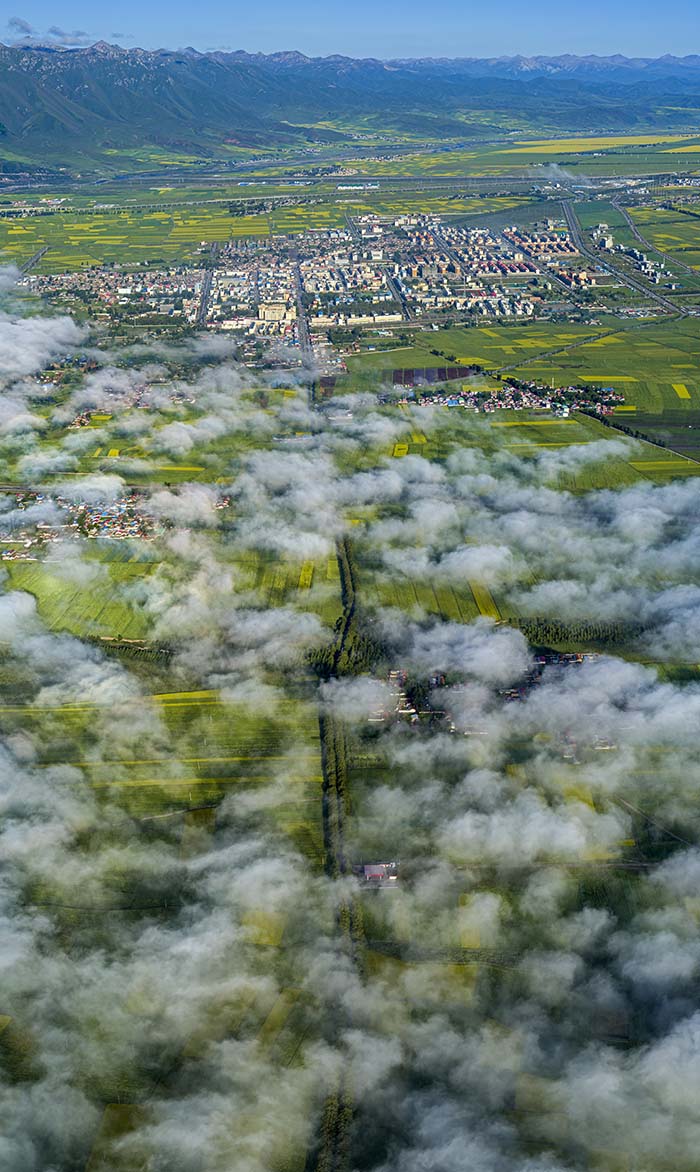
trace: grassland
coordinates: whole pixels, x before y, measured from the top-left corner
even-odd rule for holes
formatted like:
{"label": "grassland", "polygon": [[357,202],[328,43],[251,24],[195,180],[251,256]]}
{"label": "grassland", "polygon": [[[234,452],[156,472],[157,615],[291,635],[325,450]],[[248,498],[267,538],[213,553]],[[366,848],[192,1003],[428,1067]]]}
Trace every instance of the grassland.
{"label": "grassland", "polygon": [[[689,411],[700,406],[700,359],[698,355],[697,328],[693,322],[676,321],[628,327],[549,358],[545,356],[523,367],[513,364],[514,373],[548,382],[552,379],[609,385],[624,392],[626,406],[632,406],[638,411],[661,413],[668,409],[677,409],[685,403]],[[689,397],[681,401],[674,387],[682,383],[686,385]]]}
{"label": "grassland", "polygon": [[[417,444],[407,438],[401,455],[421,455],[434,460],[444,460],[455,445],[475,445],[488,452],[505,449],[526,459],[547,453],[552,454],[596,442],[620,439],[621,433],[613,426],[605,426],[599,420],[579,412],[565,420],[543,411],[499,411],[476,425],[472,417],[465,417],[459,408],[444,407],[425,427],[425,443]],[[669,444],[669,451],[638,440],[625,455],[614,448],[607,455],[602,448],[595,460],[586,461],[580,466],[552,467],[552,488],[579,493],[598,489],[626,487],[644,479],[662,483],[670,478],[700,475],[700,463],[696,462],[697,451]],[[451,601],[447,608],[436,611],[429,598],[428,606],[421,597],[417,601],[429,611],[456,618],[461,608],[475,617],[477,613],[489,614],[489,600],[480,591],[480,583],[466,583],[466,598],[460,593],[456,607]],[[631,417],[623,417],[627,426]],[[501,606],[497,598],[496,611]]]}
{"label": "grassland", "polygon": [[[529,206],[529,201],[517,196],[475,196],[471,193],[465,194],[456,183],[453,192],[437,194],[429,190],[422,192],[406,192],[399,189],[393,190],[388,183],[380,192],[364,194],[359,198],[346,199],[360,213],[372,213],[388,216],[407,214],[438,215],[442,217],[485,215],[497,215],[517,212],[522,206]],[[347,197],[343,197],[343,204]]]}
{"label": "grassland", "polygon": [[[699,474],[700,466],[674,453],[639,442],[631,443],[626,451],[610,441],[621,439],[619,432],[583,414],[566,420],[552,417],[545,412],[501,412],[487,421],[447,408],[436,413],[426,414],[418,443],[408,430],[399,455],[387,450],[385,459],[398,460],[417,455],[433,461],[443,461],[455,450],[463,451],[470,444],[490,454],[508,452],[525,461],[551,457],[551,462],[540,464],[540,475],[549,468],[548,485],[554,490],[582,494],[593,490],[622,489],[646,482],[662,484],[678,477]],[[519,623],[522,617],[510,589],[455,575],[451,580],[437,566],[436,559],[422,547],[411,563],[410,559],[388,572],[381,550],[365,543],[363,527],[359,527],[357,545],[359,593],[364,605],[387,607],[417,619],[424,615],[435,615],[449,621],[469,623],[482,616],[498,621]],[[582,449],[595,442],[596,452],[582,460]],[[557,460],[558,456],[566,457],[571,449],[577,449],[573,459]]]}
{"label": "grassland", "polygon": [[[292,848],[313,873],[322,870],[324,852],[321,813],[321,764],[316,707],[301,696],[260,705],[230,702],[225,693],[212,690],[174,691],[163,672],[164,691],[115,703],[21,703],[10,686],[0,702],[0,731],[11,738],[19,730],[42,747],[35,760],[37,784],[72,794],[70,800],[105,813],[105,831],[118,810],[118,828],[128,827],[127,850],[142,833],[145,851],[167,849],[188,868],[214,848],[219,805],[225,798],[236,819],[247,817],[237,807],[263,787],[277,796],[263,812],[267,840],[283,855]],[[86,1123],[87,1152],[79,1166],[94,1172],[125,1172],[134,1166],[134,1155],[121,1152],[119,1142],[151,1122],[150,1102],[186,1066],[205,1060],[212,1047],[232,1038],[253,1049],[258,1059],[281,1069],[300,1063],[300,1048],[314,1021],[312,1000],[294,985],[288,955],[291,924],[288,912],[270,910],[252,889],[241,907],[226,914],[237,918],[237,964],[244,952],[251,979],[213,999],[207,1011],[193,1016],[173,1048],[144,1063],[112,1046],[85,1088],[98,1107],[94,1130]],[[57,926],[64,950],[76,945],[81,956],[95,933],[101,949],[109,947],[113,934],[143,921],[151,925],[174,922],[184,894],[177,880],[154,899],[117,864],[99,891],[62,899],[63,876],[52,873],[30,895]],[[0,1060],[5,1078],[27,1079],[37,1046],[35,1016],[19,1014],[17,1020],[0,1014]],[[118,1011],[120,1024],[115,1026],[112,1001],[109,1022],[98,1026],[102,1037],[137,1018],[137,1029],[149,1030],[150,995],[136,982]],[[270,1154],[266,1165],[277,1172],[303,1172],[305,1145],[292,1144]],[[148,728],[145,750],[140,736],[127,734],[121,743],[108,737],[120,720],[126,729]],[[103,844],[99,827],[86,850],[95,852]],[[233,1126],[245,1135],[252,1119],[239,1117]],[[9,666],[0,653],[0,673],[7,684]],[[80,1078],[88,1063],[79,1055],[75,1064]],[[86,1033],[96,1028],[85,1018]]]}
{"label": "grassland", "polygon": [[621,244],[625,247],[639,247],[639,243],[634,236],[621,210],[608,199],[600,200],[590,201],[576,201],[574,210],[582,229],[589,230],[602,223],[606,224],[612,232],[615,242]]}
{"label": "grassland", "polygon": [[239,590],[254,590],[261,606],[268,607],[290,605],[316,613],[328,626],[332,626],[341,613],[338,566],[334,553],[323,559],[314,559],[280,561],[273,556],[257,549],[250,549],[244,554],[236,554],[234,563]]}
{"label": "grassland", "polygon": [[156,569],[154,563],[135,560],[124,562],[94,563],[95,574],[81,583],[72,577],[70,564],[55,565],[49,560],[42,562],[17,561],[6,563],[12,587],[30,593],[36,598],[40,615],[49,630],[66,632],[82,637],[142,640],[147,637],[149,626],[148,618],[135,602],[128,600],[128,587]]}
{"label": "grassland", "polygon": [[481,613],[468,584],[462,586],[440,585],[433,586],[428,580],[367,574],[363,578],[363,598],[371,605],[395,608],[410,613],[425,613],[458,622],[471,622]]}
{"label": "grassland", "polygon": [[[614,446],[606,453],[607,444],[620,437],[618,432],[581,413],[564,420],[544,412],[498,412],[496,416],[476,418],[457,409],[444,408],[437,412],[426,412],[424,419],[414,410],[399,409],[407,424],[402,438],[393,440],[384,450],[364,451],[359,467],[369,468],[415,456],[442,462],[453,450],[472,445],[491,453],[507,451],[526,460],[561,453],[593,443],[599,445],[594,459],[551,464],[551,488],[577,493],[628,486],[647,480],[662,482],[673,476],[698,474],[700,467],[672,453],[638,443],[625,452]],[[429,565],[423,570],[388,573],[370,558],[360,558],[358,586],[364,607],[389,607],[415,616],[427,614],[458,622],[470,622],[481,616],[506,621],[519,618],[507,596],[478,580],[435,581]],[[270,607],[288,605],[316,611],[330,627],[341,613],[338,595],[338,566],[335,557],[313,562],[282,562],[255,549],[235,556],[237,589],[256,592],[259,605]],[[377,506],[369,506],[350,519],[357,527],[358,548],[362,548],[366,521],[377,519]],[[398,408],[384,408],[392,417]]]}
{"label": "grassland", "polygon": [[112,262],[128,264],[147,264],[170,263],[180,260],[195,261],[201,244],[221,243],[237,236],[260,236],[268,233],[269,225],[265,216],[231,217],[225,206],[207,209],[140,212],[126,211],[107,215],[102,213],[44,215],[0,221],[0,250],[6,261],[22,262],[46,244],[51,250],[37,268],[39,272],[67,271]]}
{"label": "grassland", "polygon": [[[151,637],[153,620],[139,601],[138,581],[159,571],[159,560],[145,561],[132,555],[129,543],[101,542],[102,548],[88,560],[83,577],[75,578],[69,561],[58,563],[48,557],[42,561],[13,561],[6,563],[12,587],[32,594],[36,599],[41,618],[51,631],[64,631],[82,638],[143,641]],[[252,592],[261,607],[292,606],[317,614],[328,627],[334,624],[341,611],[337,563],[334,554],[320,560],[283,561],[261,550],[253,549],[228,556],[223,546],[220,553],[234,571],[237,593]]]}
{"label": "grassland", "polygon": [[676,149],[682,144],[681,149],[692,150],[700,150],[700,144],[682,135],[672,134],[638,134],[636,135],[620,135],[584,136],[546,140],[535,140],[522,142],[513,148],[506,148],[518,152],[542,154],[601,151],[623,147],[627,148],[663,146],[664,151]]}

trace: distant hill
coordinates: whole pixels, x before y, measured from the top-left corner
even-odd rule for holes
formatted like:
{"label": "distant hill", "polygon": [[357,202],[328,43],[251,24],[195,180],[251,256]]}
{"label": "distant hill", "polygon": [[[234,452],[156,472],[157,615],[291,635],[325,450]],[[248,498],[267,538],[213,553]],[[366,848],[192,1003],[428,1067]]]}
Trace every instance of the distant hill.
{"label": "distant hill", "polygon": [[483,137],[518,128],[540,132],[685,128],[697,118],[700,56],[647,58],[604,57],[541,57],[434,59],[384,61],[341,57],[310,58],[296,52],[270,54],[126,49],[101,42],[86,48],[68,49],[36,45],[0,46],[0,151],[7,171],[33,163],[73,167],[108,165],[115,154],[137,150],[163,152],[215,159],[237,145],[253,149],[347,139],[353,131],[389,131],[446,137]]}

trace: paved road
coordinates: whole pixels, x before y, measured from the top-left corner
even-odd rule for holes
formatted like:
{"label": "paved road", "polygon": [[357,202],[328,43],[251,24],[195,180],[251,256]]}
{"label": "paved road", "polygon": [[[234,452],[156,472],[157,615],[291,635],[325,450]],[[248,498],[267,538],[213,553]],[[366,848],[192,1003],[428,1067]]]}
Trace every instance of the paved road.
{"label": "paved road", "polygon": [[208,269],[205,274],[203,282],[199,309],[197,314],[196,323],[197,328],[202,328],[205,324],[210,301],[213,272]]}
{"label": "paved road", "polygon": [[[196,328],[203,328],[206,324],[207,315],[209,307],[213,277],[213,270],[208,268],[205,273],[203,282],[199,309],[196,320]],[[212,259],[215,259],[219,249],[218,244],[212,244],[210,250]]]}
{"label": "paved road", "polygon": [[589,247],[582,234],[580,226],[570,201],[562,200],[561,205],[572,239],[582,255],[599,265],[618,278],[632,289],[648,298],[664,309],[677,316],[683,317],[687,315],[687,311],[679,307],[667,298],[618,268],[602,259],[600,254]]}
{"label": "paved road", "polygon": [[[301,354],[302,364],[308,370],[314,370],[316,363],[303,297],[303,283],[298,256],[294,256],[293,261],[293,270],[297,316],[297,332]],[[308,388],[309,404],[313,407],[316,403],[318,387],[318,380],[314,377]]]}
{"label": "paved road", "polygon": [[415,316],[402,289],[395,278],[386,269],[385,274],[387,284],[395,299],[399,302],[404,320],[408,322],[413,321]]}
{"label": "paved road", "polygon": [[[207,269],[205,273],[203,284],[199,310],[197,316],[196,325],[199,329],[206,325],[206,320],[211,294],[211,288],[214,274],[212,269]],[[213,261],[215,261],[220,247],[218,243],[212,243],[210,247],[210,254]]]}
{"label": "paved road", "polygon": [[446,241],[444,237],[434,228],[431,229],[433,238],[436,244],[461,271],[462,262],[456,253]]}
{"label": "paved road", "polygon": [[294,278],[297,315],[297,328],[303,364],[314,364],[314,355],[303,297],[303,284],[299,259],[294,257]]}
{"label": "paved road", "polygon": [[49,251],[49,245],[46,245],[41,248],[31,257],[19,267],[19,271],[24,274],[30,271],[33,266]]}

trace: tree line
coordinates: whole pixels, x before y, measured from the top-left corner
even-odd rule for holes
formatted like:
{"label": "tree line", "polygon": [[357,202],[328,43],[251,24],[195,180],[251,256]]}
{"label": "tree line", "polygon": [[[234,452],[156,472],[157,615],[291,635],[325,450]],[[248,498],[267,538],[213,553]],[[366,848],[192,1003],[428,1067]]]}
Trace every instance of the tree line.
{"label": "tree line", "polygon": [[517,620],[517,625],[531,645],[545,647],[560,644],[584,645],[588,644],[607,645],[616,645],[625,644],[640,637],[647,627],[641,622],[593,620],[581,620],[566,622],[542,616]]}

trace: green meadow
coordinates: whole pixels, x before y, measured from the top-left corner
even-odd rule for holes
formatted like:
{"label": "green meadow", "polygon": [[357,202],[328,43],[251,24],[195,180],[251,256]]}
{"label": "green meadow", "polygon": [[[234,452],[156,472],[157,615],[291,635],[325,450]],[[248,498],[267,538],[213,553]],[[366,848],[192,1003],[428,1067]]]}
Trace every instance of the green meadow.
{"label": "green meadow", "polygon": [[131,705],[149,710],[152,719],[161,721],[168,748],[161,757],[139,753],[137,741],[129,754],[122,752],[111,760],[93,757],[90,750],[102,722],[108,718],[108,709],[98,704],[82,703],[63,706],[14,707],[11,703],[0,706],[0,726],[8,731],[19,725],[45,736],[46,750],[41,764],[68,763],[81,770],[84,786],[102,798],[112,798],[132,814],[175,811],[217,802],[231,792],[273,782],[278,775],[285,778],[285,796],[270,813],[280,833],[287,833],[312,861],[320,864],[322,852],[320,787],[321,774],[316,707],[297,698],[255,708],[230,701],[219,691],[167,691],[123,703],[126,716]]}
{"label": "green meadow", "polygon": [[550,357],[545,355],[523,368],[513,363],[512,372],[523,377],[536,378],[546,383],[553,379],[612,386],[624,394],[626,407],[658,414],[670,409],[692,411],[700,409],[700,358],[697,327],[691,319],[631,326]]}
{"label": "green meadow", "polygon": [[[36,599],[40,616],[50,630],[67,632],[78,637],[100,639],[148,640],[152,633],[152,619],[139,601],[139,583],[159,571],[160,560],[146,560],[133,554],[133,543],[104,540],[90,550],[82,577],[78,577],[69,563],[52,561],[50,554],[41,561],[11,561],[6,564],[12,587],[32,594]],[[222,561],[230,566],[234,574],[236,592],[254,597],[257,605],[266,608],[289,606],[317,614],[325,625],[332,627],[341,612],[337,561],[333,552],[322,558],[291,560],[254,548],[230,553],[223,543],[218,551]],[[160,557],[154,550],[153,559]]]}
{"label": "green meadow", "polygon": [[597,327],[569,324],[562,326],[549,323],[537,323],[532,325],[510,326],[458,327],[436,331],[415,331],[410,346],[394,348],[389,352],[367,351],[350,359],[347,365],[350,371],[420,367],[435,367],[450,364],[478,365],[493,370],[515,364],[524,357],[530,357],[548,350],[563,348],[590,338],[601,332]]}

